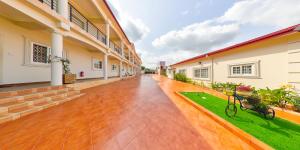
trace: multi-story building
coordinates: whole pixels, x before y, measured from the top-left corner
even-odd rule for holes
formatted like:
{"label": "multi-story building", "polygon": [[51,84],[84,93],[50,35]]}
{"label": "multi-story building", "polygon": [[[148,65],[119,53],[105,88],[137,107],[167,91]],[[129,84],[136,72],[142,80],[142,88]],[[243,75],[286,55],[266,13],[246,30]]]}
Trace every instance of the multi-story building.
{"label": "multi-story building", "polygon": [[99,79],[106,80],[112,77],[121,77],[131,75],[135,75],[140,70],[141,60],[135,50],[134,44],[130,42],[105,0],[4,0],[0,0],[0,86],[5,86],[13,84],[27,83],[46,82],[51,81],[51,85],[62,85],[62,78],[63,72],[61,58],[67,58],[70,62],[70,71],[77,75],[77,79]]}
{"label": "multi-story building", "polygon": [[250,40],[218,50],[191,58],[177,63],[170,66],[168,70],[168,76],[172,78],[175,73],[185,73],[190,78],[197,82],[201,82],[209,86],[211,83],[218,82],[227,82],[242,83],[259,88],[263,88],[267,87],[272,88],[277,88],[285,84],[292,84],[300,94],[300,25],[295,25],[251,40]]}

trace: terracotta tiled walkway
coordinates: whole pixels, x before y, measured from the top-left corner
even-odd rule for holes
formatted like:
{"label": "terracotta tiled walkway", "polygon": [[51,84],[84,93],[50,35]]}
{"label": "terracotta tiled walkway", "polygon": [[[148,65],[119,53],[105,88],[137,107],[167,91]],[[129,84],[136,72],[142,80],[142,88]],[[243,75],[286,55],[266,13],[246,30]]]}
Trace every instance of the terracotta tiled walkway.
{"label": "terracotta tiled walkway", "polygon": [[[151,149],[155,150],[164,149],[171,150],[180,149],[184,150],[215,149],[249,149],[249,147],[232,134],[215,123],[211,120],[184,103],[179,99],[174,97],[171,91],[165,90],[166,86],[161,86],[168,95],[163,92],[155,80],[150,76],[144,76],[137,79],[131,79],[89,89],[83,92],[87,93],[84,97],[66,103],[20,119],[15,121],[0,125],[0,150],[20,150],[41,149],[58,150],[62,149],[73,150],[109,149],[107,150],[121,149],[136,150]],[[165,84],[171,83],[168,79]],[[175,99],[170,100],[168,96]],[[187,114],[192,116],[186,117]]]}

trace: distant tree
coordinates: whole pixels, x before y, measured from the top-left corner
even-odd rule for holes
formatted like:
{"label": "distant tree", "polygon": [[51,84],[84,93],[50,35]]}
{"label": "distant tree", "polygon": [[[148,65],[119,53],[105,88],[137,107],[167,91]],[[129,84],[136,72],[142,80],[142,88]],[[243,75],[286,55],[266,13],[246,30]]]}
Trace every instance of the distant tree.
{"label": "distant tree", "polygon": [[143,66],[141,66],[141,70],[145,70],[146,68]]}

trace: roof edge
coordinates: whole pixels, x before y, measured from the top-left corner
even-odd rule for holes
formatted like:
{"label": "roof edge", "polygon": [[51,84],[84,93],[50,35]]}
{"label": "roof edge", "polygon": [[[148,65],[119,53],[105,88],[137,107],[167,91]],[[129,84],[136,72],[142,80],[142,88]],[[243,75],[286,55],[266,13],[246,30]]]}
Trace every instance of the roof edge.
{"label": "roof edge", "polygon": [[179,62],[174,64],[170,65],[172,67],[176,65],[182,64],[188,62],[213,55],[224,52],[231,50],[235,48],[237,48],[252,44],[256,42],[257,42],[265,40],[278,36],[293,32],[299,32],[300,24],[297,24],[274,32],[258,37],[252,39],[236,44],[220,49],[207,53],[190,58]]}

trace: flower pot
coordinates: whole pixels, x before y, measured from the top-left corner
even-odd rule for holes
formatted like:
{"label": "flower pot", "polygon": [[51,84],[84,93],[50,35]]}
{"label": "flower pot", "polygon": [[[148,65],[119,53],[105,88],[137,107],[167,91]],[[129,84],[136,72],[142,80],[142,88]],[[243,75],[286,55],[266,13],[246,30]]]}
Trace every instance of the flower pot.
{"label": "flower pot", "polygon": [[237,91],[236,93],[239,95],[246,97],[248,97],[252,95],[253,93],[250,91]]}
{"label": "flower pot", "polygon": [[76,79],[76,74],[63,74],[63,82],[64,84],[68,84],[75,83]]}

